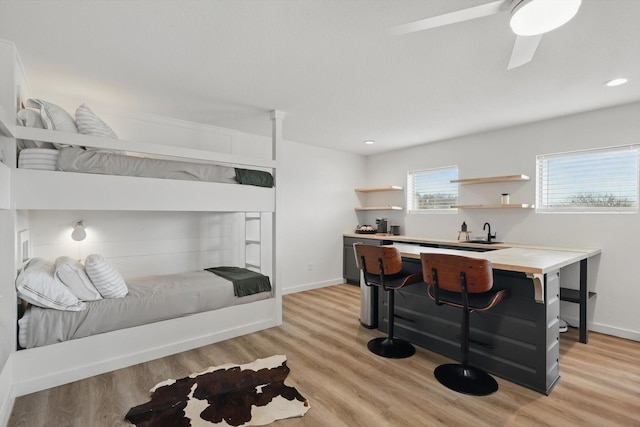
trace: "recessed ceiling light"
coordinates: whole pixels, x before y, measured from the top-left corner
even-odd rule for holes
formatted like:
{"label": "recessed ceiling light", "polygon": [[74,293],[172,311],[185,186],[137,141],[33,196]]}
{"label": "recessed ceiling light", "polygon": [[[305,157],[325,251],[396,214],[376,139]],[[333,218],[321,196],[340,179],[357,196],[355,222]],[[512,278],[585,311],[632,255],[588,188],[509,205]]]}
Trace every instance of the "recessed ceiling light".
{"label": "recessed ceiling light", "polygon": [[376,144],[375,143],[375,141],[373,140],[365,140],[364,143],[368,145]]}
{"label": "recessed ceiling light", "polygon": [[617,79],[613,79],[606,82],[603,84],[609,87],[613,87],[617,86],[622,85],[628,82],[628,79],[624,78],[615,78]]}

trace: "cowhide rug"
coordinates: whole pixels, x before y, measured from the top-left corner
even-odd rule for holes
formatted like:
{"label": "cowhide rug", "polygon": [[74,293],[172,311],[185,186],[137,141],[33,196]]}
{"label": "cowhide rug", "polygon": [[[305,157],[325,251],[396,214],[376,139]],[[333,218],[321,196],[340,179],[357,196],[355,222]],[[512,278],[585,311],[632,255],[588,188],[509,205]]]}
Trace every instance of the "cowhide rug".
{"label": "cowhide rug", "polygon": [[303,416],[310,408],[308,401],[293,387],[287,386],[284,382],[290,370],[286,364],[286,355],[278,355],[259,360],[243,365],[230,364],[209,368],[202,372],[177,380],[169,379],[158,384],[150,390],[152,399],[144,404],[131,408],[124,418],[139,427],[152,426],[192,427],[201,426],[256,426],[265,425],[279,419]]}

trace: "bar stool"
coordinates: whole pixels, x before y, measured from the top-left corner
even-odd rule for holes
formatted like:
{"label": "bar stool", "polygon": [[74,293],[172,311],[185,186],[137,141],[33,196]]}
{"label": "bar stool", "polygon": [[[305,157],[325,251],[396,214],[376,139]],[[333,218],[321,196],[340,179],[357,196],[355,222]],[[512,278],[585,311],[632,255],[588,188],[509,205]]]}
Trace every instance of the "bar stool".
{"label": "bar stool", "polygon": [[394,337],[394,301],[395,291],[405,286],[422,281],[422,273],[409,273],[403,267],[402,258],[397,248],[390,246],[378,246],[355,242],[354,247],[358,266],[363,272],[364,283],[368,286],[377,286],[387,291],[388,297],[387,311],[388,325],[388,332],[387,337],[374,338],[368,342],[368,350],[380,356],[390,358],[405,358],[415,354],[415,349],[411,343]]}
{"label": "bar stool", "polygon": [[471,311],[485,311],[491,309],[508,295],[507,289],[493,290],[493,273],[491,263],[486,260],[447,254],[420,253],[424,279],[428,286],[428,295],[438,305],[447,305],[462,309],[461,334],[461,345],[462,360],[460,364],[444,364],[437,367],[434,372],[436,379],[445,386],[455,391],[470,395],[482,396],[491,394],[498,390],[498,385],[494,378],[484,371],[468,365],[469,341],[469,319]]}

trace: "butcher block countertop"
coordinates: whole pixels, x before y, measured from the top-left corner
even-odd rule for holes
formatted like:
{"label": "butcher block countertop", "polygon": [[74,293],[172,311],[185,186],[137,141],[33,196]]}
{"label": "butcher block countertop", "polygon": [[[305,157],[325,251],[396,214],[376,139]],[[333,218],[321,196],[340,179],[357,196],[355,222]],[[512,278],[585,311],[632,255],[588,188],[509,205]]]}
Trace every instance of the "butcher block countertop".
{"label": "butcher block countertop", "polygon": [[[469,243],[452,240],[421,238],[406,236],[397,236],[385,234],[366,235],[353,233],[345,233],[344,237],[363,239],[388,240],[392,241],[404,257],[419,259],[422,252],[429,253],[447,253],[489,260],[495,269],[533,274],[544,274],[560,268],[599,254],[602,250],[593,248],[581,248],[551,247],[535,245],[529,245],[510,243],[499,243],[490,245],[479,243]],[[433,244],[459,246],[461,250],[418,246],[422,244]],[[475,248],[493,249],[486,252],[477,252],[465,251],[464,247]]]}

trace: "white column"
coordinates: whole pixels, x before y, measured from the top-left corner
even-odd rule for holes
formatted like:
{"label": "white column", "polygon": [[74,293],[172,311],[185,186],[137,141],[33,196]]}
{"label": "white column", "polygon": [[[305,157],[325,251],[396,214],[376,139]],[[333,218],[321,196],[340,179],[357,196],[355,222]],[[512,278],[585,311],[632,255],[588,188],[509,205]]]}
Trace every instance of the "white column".
{"label": "white column", "polygon": [[274,294],[277,302],[277,323],[282,324],[282,283],[278,269],[276,269],[276,261],[282,252],[279,249],[277,228],[276,227],[278,206],[280,205],[279,200],[279,195],[277,189],[277,173],[278,161],[282,143],[282,124],[284,117],[284,113],[277,110],[272,110],[270,116],[272,124],[272,160],[276,161],[276,167],[273,172],[275,186],[275,207],[273,215],[271,215],[271,232],[272,250],[271,254],[272,272],[272,278],[275,283],[273,285],[275,292]]}

